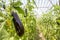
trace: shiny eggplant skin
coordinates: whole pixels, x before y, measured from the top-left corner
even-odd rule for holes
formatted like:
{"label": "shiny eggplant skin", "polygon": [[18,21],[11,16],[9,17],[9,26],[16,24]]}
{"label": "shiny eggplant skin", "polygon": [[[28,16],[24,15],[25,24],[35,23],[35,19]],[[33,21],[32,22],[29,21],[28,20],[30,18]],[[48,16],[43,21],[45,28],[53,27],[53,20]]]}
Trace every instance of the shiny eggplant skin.
{"label": "shiny eggplant skin", "polygon": [[14,25],[17,33],[20,37],[21,36],[24,34],[24,26],[23,25],[16,12],[12,12],[13,20]]}

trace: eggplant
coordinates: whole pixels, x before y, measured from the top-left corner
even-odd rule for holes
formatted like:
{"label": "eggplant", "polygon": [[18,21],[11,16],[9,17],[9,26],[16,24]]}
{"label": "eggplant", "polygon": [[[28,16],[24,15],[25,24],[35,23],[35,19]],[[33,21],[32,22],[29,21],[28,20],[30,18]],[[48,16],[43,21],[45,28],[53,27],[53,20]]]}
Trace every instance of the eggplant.
{"label": "eggplant", "polygon": [[25,9],[25,13],[24,17],[28,17],[27,16],[28,12],[27,14],[27,9]]}
{"label": "eggplant", "polygon": [[17,35],[22,36],[23,36],[24,32],[24,27],[20,19],[19,18],[19,17],[16,12],[12,11],[12,13],[11,13],[13,17],[13,21],[17,34]]}
{"label": "eggplant", "polygon": [[5,9],[5,5],[3,5],[4,10]]}

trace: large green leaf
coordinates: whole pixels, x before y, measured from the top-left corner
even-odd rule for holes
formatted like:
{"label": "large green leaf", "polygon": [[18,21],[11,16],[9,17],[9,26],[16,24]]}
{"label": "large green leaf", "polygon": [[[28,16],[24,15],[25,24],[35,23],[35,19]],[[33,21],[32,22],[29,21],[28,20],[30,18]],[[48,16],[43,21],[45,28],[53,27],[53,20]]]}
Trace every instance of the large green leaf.
{"label": "large green leaf", "polygon": [[24,10],[22,8],[18,7],[14,7],[19,13],[24,14]]}
{"label": "large green leaf", "polygon": [[16,2],[12,3],[11,3],[14,7],[18,7],[23,4],[19,1]]}

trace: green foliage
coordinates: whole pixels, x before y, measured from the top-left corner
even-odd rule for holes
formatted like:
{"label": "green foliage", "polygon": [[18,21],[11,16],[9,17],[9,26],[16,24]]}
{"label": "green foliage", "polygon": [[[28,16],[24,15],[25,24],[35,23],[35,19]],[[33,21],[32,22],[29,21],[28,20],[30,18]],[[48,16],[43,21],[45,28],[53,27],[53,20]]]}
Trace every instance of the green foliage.
{"label": "green foliage", "polygon": [[[6,6],[6,9],[3,11],[0,10],[0,40],[40,40],[40,37],[39,36],[41,36],[41,35],[39,35],[39,32],[42,32],[43,35],[46,40],[60,40],[60,36],[59,35],[60,35],[60,19],[59,18],[60,18],[60,14],[59,14],[60,13],[59,10],[60,10],[60,6],[57,5],[55,5],[52,7],[52,10],[49,11],[48,13],[45,14],[42,14],[42,16],[40,16],[40,19],[36,20],[36,18],[34,17],[33,9],[35,4],[36,5],[34,0],[31,1],[30,0],[27,0],[27,4],[25,5],[25,7],[28,11],[27,11],[27,17],[24,17],[25,13],[24,9],[20,6],[23,5],[19,0],[15,2],[11,2],[12,0],[10,0],[10,4],[8,6]],[[16,34],[15,26],[14,26],[13,21],[12,21],[13,17],[11,16],[11,11],[16,11],[24,26],[24,28],[25,30],[24,30],[25,32],[24,35],[22,37],[20,37]],[[38,22],[36,23],[36,21]],[[59,23],[59,25],[57,23]],[[37,26],[39,27],[37,28]],[[6,11],[4,12],[4,11]],[[5,12],[7,12],[5,13]],[[37,30],[37,29],[39,29]],[[53,8],[54,8],[54,9]],[[23,14],[23,15],[22,14]],[[36,25],[37,24],[37,25]],[[39,31],[38,31],[39,30]]]}
{"label": "green foliage", "polygon": [[[58,26],[57,23],[60,23],[60,20],[59,17],[60,19],[59,14],[60,16],[59,11],[60,10],[59,6],[55,5],[54,8],[54,10],[53,8],[51,12],[51,10],[47,13],[42,15],[40,18],[40,20],[39,18],[37,23],[39,23],[36,25],[39,25],[41,33],[42,32],[43,33],[46,40],[60,40],[60,35],[59,37],[60,33],[60,24]],[[54,12],[54,13],[53,14],[53,12]],[[57,18],[58,18],[58,19],[57,20]]]}
{"label": "green foliage", "polygon": [[19,13],[24,14],[24,10],[22,8],[18,7],[14,7]]}
{"label": "green foliage", "polygon": [[[30,6],[27,4],[28,7],[26,7],[28,11],[28,13],[27,17],[24,17],[24,13],[25,13],[23,8],[19,7],[23,4],[22,3],[18,1],[13,3],[11,1],[10,3],[7,7],[6,5],[6,9],[3,11],[1,12],[0,13],[0,40],[37,40],[38,32],[36,29],[36,20],[33,15],[31,15],[33,7],[32,5]],[[24,29],[25,32],[23,36],[21,37],[19,37],[16,33],[14,25],[12,20],[13,18],[11,15],[11,11],[16,11],[24,26],[25,31]],[[6,14],[5,16],[4,11],[6,12]],[[9,7],[9,5],[10,5],[10,6]],[[30,8],[31,8],[31,9],[30,10]],[[34,13],[33,12],[33,14],[34,14]],[[23,15],[22,16],[22,14],[23,14]],[[39,39],[38,38],[38,40],[39,40]]]}
{"label": "green foliage", "polygon": [[60,6],[58,5],[54,5],[54,11],[60,10]]}
{"label": "green foliage", "polygon": [[15,7],[18,7],[23,4],[19,1],[16,2],[15,1],[12,5]]}

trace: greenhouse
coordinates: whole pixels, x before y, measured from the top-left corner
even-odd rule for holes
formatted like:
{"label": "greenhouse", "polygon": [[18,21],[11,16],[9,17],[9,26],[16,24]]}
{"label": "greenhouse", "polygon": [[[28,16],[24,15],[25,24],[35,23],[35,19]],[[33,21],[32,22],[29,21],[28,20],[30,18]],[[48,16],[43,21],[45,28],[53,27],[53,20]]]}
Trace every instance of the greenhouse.
{"label": "greenhouse", "polygon": [[0,40],[60,40],[60,0],[0,0]]}

